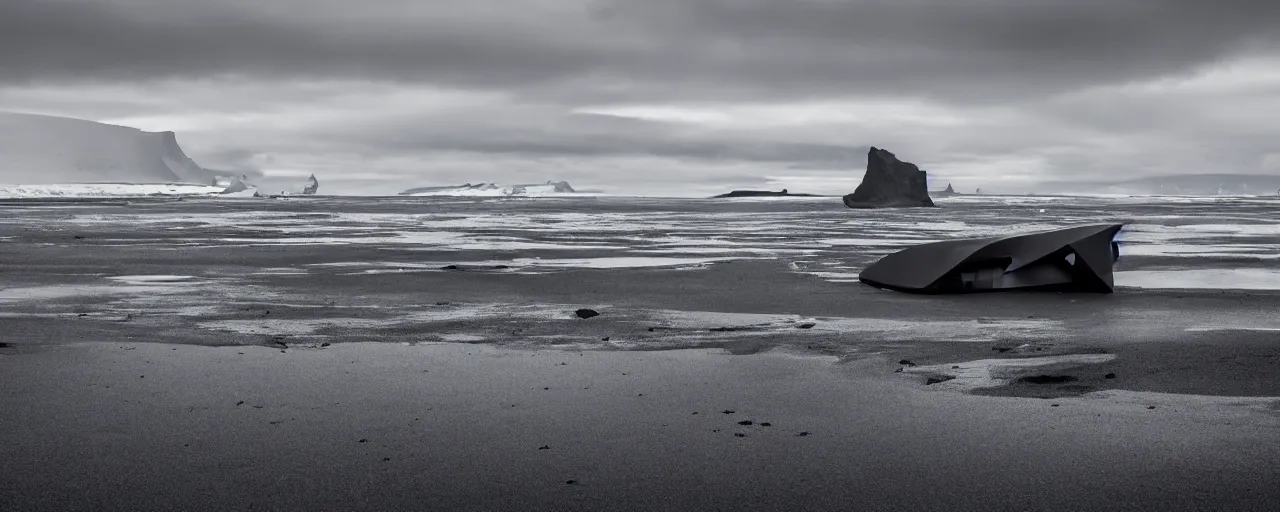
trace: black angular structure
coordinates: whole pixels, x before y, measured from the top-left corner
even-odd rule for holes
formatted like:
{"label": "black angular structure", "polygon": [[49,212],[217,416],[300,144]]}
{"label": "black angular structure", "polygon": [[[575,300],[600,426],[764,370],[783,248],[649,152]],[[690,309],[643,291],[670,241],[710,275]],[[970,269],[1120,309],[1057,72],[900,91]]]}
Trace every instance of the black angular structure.
{"label": "black angular structure", "polygon": [[1022,290],[1042,290],[1111,293],[1114,287],[1112,267],[1119,255],[1118,246],[1114,239],[1123,226],[1119,223],[1075,227],[1047,232],[996,238],[945,241],[912,247],[884,257],[860,272],[860,281],[871,286],[911,293],[938,294]]}

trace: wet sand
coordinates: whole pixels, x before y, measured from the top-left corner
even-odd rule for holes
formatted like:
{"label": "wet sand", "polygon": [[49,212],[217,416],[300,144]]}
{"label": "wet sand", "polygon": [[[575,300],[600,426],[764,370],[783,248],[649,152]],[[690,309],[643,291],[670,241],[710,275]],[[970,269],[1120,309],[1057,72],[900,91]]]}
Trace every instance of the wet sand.
{"label": "wet sand", "polygon": [[[334,242],[327,230],[305,231],[313,215],[297,204],[261,203],[270,213],[287,213],[288,235],[238,226],[259,207],[236,203],[115,205],[88,201],[19,212],[32,217],[0,220],[0,449],[0,510],[436,509],[441,510],[1141,510],[1266,509],[1275,502],[1280,450],[1280,291],[1119,289],[1115,295],[1012,294],[924,297],[887,292],[796,270],[795,257],[750,258],[677,268],[519,269],[468,265],[518,256],[599,257],[593,249],[509,250]],[[402,231],[417,220],[400,213],[435,203],[356,203],[345,208],[391,212]],[[558,229],[486,232],[497,237],[527,236],[522,243],[572,243]],[[325,230],[359,229],[362,237],[388,236],[379,225],[331,218]],[[1120,261],[1144,269],[1176,268],[1189,260],[1158,256]],[[477,216],[561,207],[502,203]],[[618,242],[607,226],[582,236],[582,245]],[[151,208],[150,221],[193,212],[192,220],[128,223]],[[1266,265],[1265,261],[1213,260],[1216,265]],[[662,211],[672,205],[643,203],[625,208]],[[916,222],[910,213],[887,212],[899,224]],[[850,268],[874,253],[851,250]],[[597,309],[599,317],[577,318],[578,308]],[[1149,214],[1185,213],[1162,206]]]}
{"label": "wet sand", "polygon": [[1081,510],[1267,509],[1280,495],[1273,478],[1280,469],[1280,417],[1274,400],[1171,397],[1120,392],[1054,400],[978,397],[907,384],[883,369],[884,361],[836,364],[833,359],[776,352],[737,357],[716,349],[651,352],[535,351],[453,344],[341,344],[314,350],[100,342],[67,345],[0,357],[4,386],[0,467],[5,510],[208,510],[425,509],[448,510],[849,510]]}

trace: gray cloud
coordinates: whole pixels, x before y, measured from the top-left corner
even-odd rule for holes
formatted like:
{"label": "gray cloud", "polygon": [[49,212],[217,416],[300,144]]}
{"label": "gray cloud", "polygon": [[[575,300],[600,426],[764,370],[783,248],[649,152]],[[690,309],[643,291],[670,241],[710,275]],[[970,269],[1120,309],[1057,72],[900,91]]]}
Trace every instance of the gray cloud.
{"label": "gray cloud", "polygon": [[15,81],[197,77],[226,74],[265,78],[353,77],[427,82],[448,86],[510,90],[550,97],[652,99],[902,93],[977,99],[1000,99],[1091,84],[1121,82],[1185,71],[1280,36],[1280,4],[1265,0],[1226,0],[1211,4],[1195,0],[849,0],[678,0],[409,2],[372,0],[358,4],[295,0],[211,2],[180,2],[140,0],[8,0],[0,24],[0,80]]}
{"label": "gray cloud", "polygon": [[[1229,73],[1210,86],[1196,85],[1204,73],[1255,57],[1276,70],[1280,33],[1280,2],[1266,0],[966,0],[370,0],[362,2],[299,0],[5,0],[0,22],[0,107],[176,130],[187,152],[207,166],[357,173],[360,181],[452,182],[457,174],[471,173],[467,181],[533,177],[573,178],[598,183],[683,182],[750,185],[777,176],[846,180],[869,144],[890,148],[929,169],[936,179],[976,184],[1082,176],[1096,177],[1203,171],[1261,171],[1276,166],[1275,129],[1256,113],[1280,107],[1280,80],[1263,77],[1251,85]],[[714,111],[714,121],[672,119],[615,112],[628,106]],[[1142,88],[1169,77],[1181,86]]]}

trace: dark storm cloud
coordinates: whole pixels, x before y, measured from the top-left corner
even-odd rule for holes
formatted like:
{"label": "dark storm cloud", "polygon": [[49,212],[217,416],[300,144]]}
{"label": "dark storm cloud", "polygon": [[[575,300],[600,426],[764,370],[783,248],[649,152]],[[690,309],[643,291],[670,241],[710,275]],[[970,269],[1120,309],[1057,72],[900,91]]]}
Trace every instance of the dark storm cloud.
{"label": "dark storm cloud", "polygon": [[1265,0],[850,0],[755,0],[515,1],[477,0],[326,2],[279,0],[271,2],[182,2],[151,0],[6,0],[0,27],[0,80],[11,83],[51,80],[129,80],[233,74],[263,79],[341,77],[423,82],[447,86],[515,91],[550,99],[644,100],[689,98],[702,99],[906,93],[952,98],[1003,99],[1183,72],[1250,47],[1272,44],[1280,33],[1280,2]]}

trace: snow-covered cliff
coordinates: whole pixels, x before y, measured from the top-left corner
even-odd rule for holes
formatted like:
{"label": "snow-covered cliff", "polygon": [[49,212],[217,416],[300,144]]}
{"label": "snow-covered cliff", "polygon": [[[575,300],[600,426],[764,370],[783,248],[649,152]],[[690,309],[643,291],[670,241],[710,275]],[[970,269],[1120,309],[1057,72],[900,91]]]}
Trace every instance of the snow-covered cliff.
{"label": "snow-covered cliff", "polygon": [[203,169],[186,155],[178,145],[174,132],[145,132],[137,129],[77,119],[38,115],[0,112],[0,183],[21,184],[112,183],[165,183],[180,182],[206,184],[212,183],[217,174]]}

